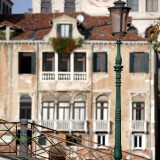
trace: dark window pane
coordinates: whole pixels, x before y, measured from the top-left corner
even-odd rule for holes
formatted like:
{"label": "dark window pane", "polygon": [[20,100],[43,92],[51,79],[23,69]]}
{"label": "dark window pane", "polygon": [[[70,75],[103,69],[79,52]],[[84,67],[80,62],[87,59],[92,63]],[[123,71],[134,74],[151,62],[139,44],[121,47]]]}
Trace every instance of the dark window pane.
{"label": "dark window pane", "polygon": [[74,71],[77,72],[86,72],[86,54],[84,53],[75,53],[74,56]]}
{"label": "dark window pane", "polygon": [[137,136],[134,136],[134,147],[137,147]]}
{"label": "dark window pane", "polygon": [[58,71],[65,72],[69,72],[70,70],[70,55],[66,54],[61,54],[63,55],[59,55],[58,59],[59,57]]}
{"label": "dark window pane", "polygon": [[48,52],[44,52],[43,55],[43,71],[54,71],[54,64],[55,66],[54,61],[54,53]]}
{"label": "dark window pane", "polygon": [[26,108],[26,119],[31,119],[31,108]]}
{"label": "dark window pane", "polygon": [[24,74],[35,73],[35,53],[27,52],[20,52],[19,55],[19,72],[20,74]]}
{"label": "dark window pane", "polygon": [[97,136],[97,143],[100,144],[101,144],[101,136]]}
{"label": "dark window pane", "polygon": [[26,118],[25,115],[25,109],[24,108],[20,108],[20,119],[25,119]]}
{"label": "dark window pane", "polygon": [[140,53],[136,52],[138,53],[130,53],[130,72],[144,72],[148,73],[149,69],[149,54],[147,53]]}
{"label": "dark window pane", "polygon": [[145,116],[145,113],[144,102],[133,102],[132,105],[132,120],[144,120]]}
{"label": "dark window pane", "polygon": [[139,136],[139,147],[142,147],[142,138],[143,137]]}
{"label": "dark window pane", "polygon": [[28,96],[22,96],[20,100],[20,119],[24,119],[22,118],[27,119],[31,119],[31,98]]}
{"label": "dark window pane", "polygon": [[43,137],[39,137],[38,139],[38,143],[41,145],[46,145],[46,138],[42,136]]}
{"label": "dark window pane", "polygon": [[105,53],[94,53],[93,58],[93,68],[94,72],[107,72],[107,54]]}
{"label": "dark window pane", "polygon": [[103,145],[105,145],[105,136],[103,136]]}

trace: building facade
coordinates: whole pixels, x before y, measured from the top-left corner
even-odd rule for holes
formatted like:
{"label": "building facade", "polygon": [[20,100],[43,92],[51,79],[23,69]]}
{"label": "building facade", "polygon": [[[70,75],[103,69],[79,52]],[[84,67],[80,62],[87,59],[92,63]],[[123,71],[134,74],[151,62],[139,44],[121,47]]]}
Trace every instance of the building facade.
{"label": "building facade", "polygon": [[[32,5],[33,13],[43,13],[50,12],[48,13],[63,12],[84,12],[90,15],[96,16],[100,16],[109,15],[108,8],[108,7],[113,6],[113,0],[102,0],[104,1],[98,0],[62,0],[56,1],[58,0],[32,0]],[[160,12],[160,1],[158,0],[123,0],[126,2],[127,6],[131,7],[130,16],[132,16],[132,27],[135,28],[139,35],[146,36],[146,32],[145,32],[154,22],[158,16],[157,14]]]}
{"label": "building facade", "polygon": [[[115,40],[111,33],[110,18],[105,16],[91,16],[85,13],[49,13],[47,14],[35,14],[11,15],[0,20],[0,28],[5,28],[6,36],[0,42],[0,58],[2,63],[0,63],[0,103],[1,109],[0,118],[10,121],[18,121],[24,118],[49,128],[59,131],[72,134],[85,139],[96,142],[92,147],[97,148],[105,146],[114,147],[115,117],[115,74],[113,66],[115,62],[116,48]],[[154,70],[154,61],[155,53],[152,48],[147,42],[146,38],[140,36],[129,29],[121,47],[121,52],[123,61],[122,82],[122,105],[122,141],[123,151],[141,156],[153,160],[155,159],[155,121]],[[54,40],[66,38],[71,38],[78,43],[80,39],[82,44],[77,43],[76,48],[64,50],[59,50],[54,47],[53,37]],[[84,20],[82,23],[77,22],[77,15],[83,16]],[[65,44],[63,40],[60,45]],[[130,18],[129,23],[132,23]],[[129,159],[131,157],[125,156]],[[68,138],[63,136],[64,139]]]}

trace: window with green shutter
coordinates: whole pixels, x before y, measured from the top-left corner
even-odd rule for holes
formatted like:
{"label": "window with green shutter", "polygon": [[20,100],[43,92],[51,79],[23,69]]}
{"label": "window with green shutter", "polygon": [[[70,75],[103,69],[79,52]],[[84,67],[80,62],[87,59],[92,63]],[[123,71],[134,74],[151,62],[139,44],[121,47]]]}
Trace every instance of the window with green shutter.
{"label": "window with green shutter", "polygon": [[33,52],[19,52],[19,74],[35,74],[36,70],[36,54]]}
{"label": "window with green shutter", "polygon": [[57,37],[70,37],[71,39],[72,35],[72,24],[57,24]]}
{"label": "window with green shutter", "polygon": [[108,70],[108,65],[107,61],[108,57],[107,59],[107,53],[105,52],[95,52],[97,53],[93,53],[93,72],[107,72]]}
{"label": "window with green shutter", "polygon": [[149,69],[149,55],[148,53],[140,52],[132,52],[134,53],[130,53],[130,72],[133,73],[144,72],[148,73]]}

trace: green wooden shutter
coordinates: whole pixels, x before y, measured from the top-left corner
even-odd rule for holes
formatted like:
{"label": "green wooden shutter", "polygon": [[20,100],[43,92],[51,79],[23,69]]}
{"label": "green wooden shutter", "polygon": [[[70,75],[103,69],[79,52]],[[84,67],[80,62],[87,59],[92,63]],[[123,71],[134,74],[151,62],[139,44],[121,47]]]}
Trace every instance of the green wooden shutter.
{"label": "green wooden shutter", "polygon": [[22,72],[22,59],[23,53],[21,51],[18,55],[19,61],[18,65],[19,64],[18,68],[19,66],[18,71],[20,75]]}
{"label": "green wooden shutter", "polygon": [[33,51],[33,53],[31,53],[31,73],[34,74],[35,74],[36,70],[36,55]]}
{"label": "green wooden shutter", "polygon": [[108,55],[109,54],[105,53],[105,58],[106,64],[105,68],[106,66],[105,71],[108,72]]}
{"label": "green wooden shutter", "polygon": [[69,24],[69,36],[71,39],[72,35],[72,24]]}
{"label": "green wooden shutter", "polygon": [[145,59],[145,65],[144,63],[145,67],[145,72],[148,73],[149,71],[149,54],[147,53],[146,52],[144,57]]}
{"label": "green wooden shutter", "polygon": [[130,53],[130,66],[129,64],[130,68],[130,71],[131,73],[134,72],[134,53]]}
{"label": "green wooden shutter", "polygon": [[96,64],[97,58],[97,53],[93,53],[93,72],[96,72],[97,65],[96,67],[97,62]]}
{"label": "green wooden shutter", "polygon": [[61,37],[60,28],[61,30],[61,24],[57,24],[57,37]]}

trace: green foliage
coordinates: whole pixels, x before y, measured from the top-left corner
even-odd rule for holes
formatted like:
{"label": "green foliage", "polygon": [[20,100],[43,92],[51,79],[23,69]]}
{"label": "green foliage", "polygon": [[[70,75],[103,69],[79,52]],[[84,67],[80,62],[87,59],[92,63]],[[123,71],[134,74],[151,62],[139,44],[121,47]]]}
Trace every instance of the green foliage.
{"label": "green foliage", "polygon": [[0,40],[5,40],[6,36],[4,32],[0,32]]}
{"label": "green foliage", "polygon": [[148,35],[149,33],[149,38],[148,43],[153,44],[153,49],[156,50],[159,48],[160,48],[160,42],[158,41],[158,37],[160,33],[160,19],[158,19],[158,20],[150,29]]}
{"label": "green foliage", "polygon": [[80,40],[80,38],[75,40],[71,38],[57,37],[59,38],[52,38],[51,40],[53,48],[58,54],[64,54],[62,53],[69,54],[77,47],[81,46],[82,42],[83,42],[81,38]]}
{"label": "green foliage", "polygon": [[[4,32],[0,32],[0,40],[6,40],[6,33]],[[20,34],[16,31],[12,31],[14,32],[10,32],[10,38],[14,37],[19,35]]]}

